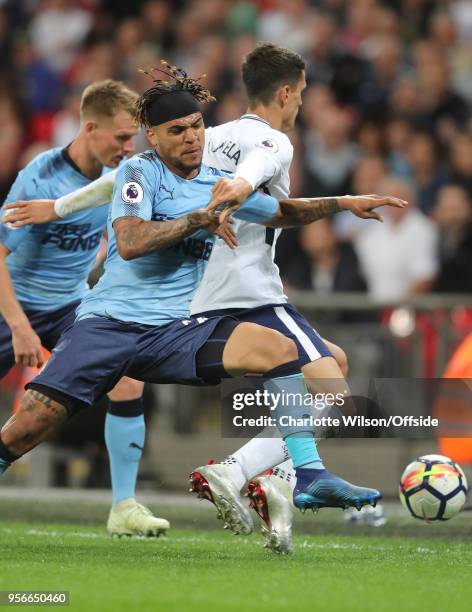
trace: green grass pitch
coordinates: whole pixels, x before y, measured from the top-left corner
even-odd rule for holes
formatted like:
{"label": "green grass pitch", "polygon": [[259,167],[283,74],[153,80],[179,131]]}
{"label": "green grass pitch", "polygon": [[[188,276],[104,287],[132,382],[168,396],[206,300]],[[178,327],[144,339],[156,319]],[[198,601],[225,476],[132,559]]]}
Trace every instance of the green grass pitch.
{"label": "green grass pitch", "polygon": [[132,610],[183,611],[299,610],[340,611],[463,611],[472,609],[472,584],[470,578],[472,567],[472,516],[465,512],[449,525],[423,525],[406,517],[394,518],[382,529],[345,526],[339,513],[297,518],[296,554],[292,557],[280,557],[262,548],[260,536],[238,537],[210,527],[219,527],[210,509],[166,508],[161,514],[169,517],[175,526],[168,538],[156,540],[110,539],[104,532],[105,507],[91,504],[35,502],[1,500],[0,505],[0,541],[2,556],[0,567],[0,590],[67,590],[70,594],[70,609],[110,611]]}

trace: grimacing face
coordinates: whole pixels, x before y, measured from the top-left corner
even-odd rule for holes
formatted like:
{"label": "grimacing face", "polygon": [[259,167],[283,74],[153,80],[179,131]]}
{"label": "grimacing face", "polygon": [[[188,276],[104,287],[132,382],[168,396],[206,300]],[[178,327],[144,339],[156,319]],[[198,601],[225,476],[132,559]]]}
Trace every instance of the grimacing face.
{"label": "grimacing face", "polygon": [[187,178],[199,168],[202,162],[203,150],[205,135],[205,127],[201,113],[197,112],[147,129],[148,139],[155,148],[158,154],[168,167],[179,175]]}
{"label": "grimacing face", "polygon": [[101,117],[94,120],[87,121],[86,127],[89,140],[89,146],[95,158],[99,161],[101,165],[113,168],[117,166],[123,158],[131,156],[134,152],[135,147],[133,139],[138,132],[138,128],[134,119],[127,111],[121,110],[112,117]]}
{"label": "grimacing face", "polygon": [[288,132],[294,129],[297,115],[302,102],[302,93],[306,86],[305,72],[303,71],[301,76],[294,89],[288,86],[288,94],[285,106],[283,110],[282,123],[282,132]]}

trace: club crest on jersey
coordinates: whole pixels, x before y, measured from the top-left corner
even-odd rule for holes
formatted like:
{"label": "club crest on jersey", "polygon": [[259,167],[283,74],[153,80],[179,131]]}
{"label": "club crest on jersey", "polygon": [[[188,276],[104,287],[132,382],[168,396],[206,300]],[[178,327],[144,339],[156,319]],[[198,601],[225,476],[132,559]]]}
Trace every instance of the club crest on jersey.
{"label": "club crest on jersey", "polygon": [[123,202],[133,204],[137,204],[141,202],[144,197],[144,193],[143,189],[139,183],[132,181],[134,182],[128,182],[123,186],[122,190],[121,195]]}
{"label": "club crest on jersey", "polygon": [[264,148],[274,153],[276,153],[279,149],[278,143],[274,140],[270,138],[265,138],[265,139],[258,143],[256,146]]}

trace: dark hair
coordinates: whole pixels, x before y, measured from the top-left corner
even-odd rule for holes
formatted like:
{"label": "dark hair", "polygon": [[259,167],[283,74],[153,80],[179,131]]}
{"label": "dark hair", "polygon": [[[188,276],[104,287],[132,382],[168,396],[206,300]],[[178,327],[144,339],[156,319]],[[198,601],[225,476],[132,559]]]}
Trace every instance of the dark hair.
{"label": "dark hair", "polygon": [[[174,91],[188,91],[199,103],[204,103],[216,100],[208,89],[199,81],[207,75],[202,75],[196,79],[189,77],[185,71],[177,67],[172,66],[162,59],[161,63],[166,70],[156,68],[149,71],[141,70],[144,74],[151,76],[154,86],[145,91],[138,99],[136,107],[136,120],[140,126],[150,127],[148,112],[151,106],[159,96]],[[158,71],[168,76],[171,80],[154,79],[152,73]]]}
{"label": "dark hair", "polygon": [[261,42],[245,58],[242,65],[242,76],[250,102],[261,102],[265,104],[269,104],[278,88],[287,84],[294,88],[298,82],[305,67],[305,63],[301,56],[297,53],[271,43]]}

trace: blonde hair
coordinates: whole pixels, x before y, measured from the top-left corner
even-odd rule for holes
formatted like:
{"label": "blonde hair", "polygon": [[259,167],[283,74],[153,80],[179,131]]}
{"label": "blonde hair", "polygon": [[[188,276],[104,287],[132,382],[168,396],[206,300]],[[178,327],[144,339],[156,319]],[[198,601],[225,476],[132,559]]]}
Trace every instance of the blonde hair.
{"label": "blonde hair", "polygon": [[97,81],[86,87],[81,97],[80,110],[80,117],[82,122],[85,118],[100,117],[105,117],[112,118],[119,110],[124,110],[134,117],[136,110],[136,105],[139,95],[127,87],[122,82],[109,79],[101,81]]}

